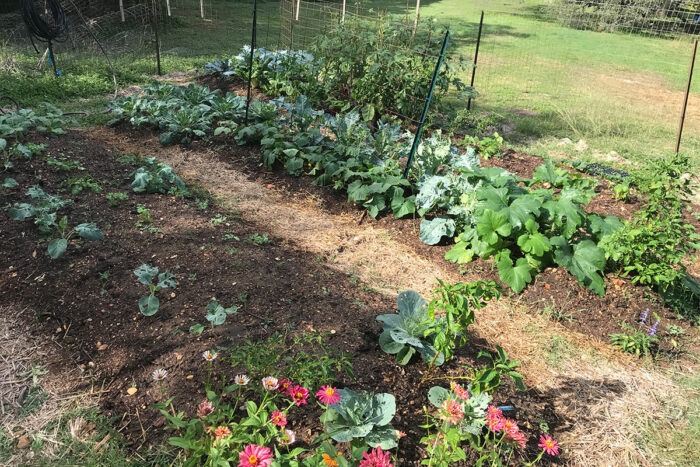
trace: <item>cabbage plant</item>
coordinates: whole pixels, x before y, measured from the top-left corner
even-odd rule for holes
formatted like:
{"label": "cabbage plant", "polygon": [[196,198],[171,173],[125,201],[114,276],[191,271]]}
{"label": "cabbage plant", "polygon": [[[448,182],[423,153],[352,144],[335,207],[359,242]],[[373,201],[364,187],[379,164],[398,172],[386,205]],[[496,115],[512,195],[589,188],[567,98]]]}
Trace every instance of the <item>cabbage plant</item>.
{"label": "cabbage plant", "polygon": [[377,316],[377,320],[383,322],[383,331],[379,339],[380,346],[382,350],[397,357],[398,363],[405,366],[417,351],[425,361],[434,365],[441,365],[444,361],[444,355],[437,352],[431,340],[426,340],[425,333],[430,327],[430,317],[427,303],[416,291],[404,291],[398,295],[398,314],[385,314]]}

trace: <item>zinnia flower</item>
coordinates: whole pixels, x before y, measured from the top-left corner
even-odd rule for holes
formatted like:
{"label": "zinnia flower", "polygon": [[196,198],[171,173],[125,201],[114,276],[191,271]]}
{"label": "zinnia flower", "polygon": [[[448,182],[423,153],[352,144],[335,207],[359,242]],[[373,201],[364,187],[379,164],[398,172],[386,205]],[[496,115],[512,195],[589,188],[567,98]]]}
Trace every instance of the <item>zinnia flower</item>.
{"label": "zinnia flower", "polygon": [[238,467],[268,467],[272,462],[273,455],[270,449],[266,447],[253,444],[249,444],[243,451],[239,453],[239,462]]}
{"label": "zinnia flower", "polygon": [[214,437],[214,444],[215,444],[220,440],[226,437],[231,435],[231,431],[230,430],[227,426],[223,425],[218,427],[213,431]]}
{"label": "zinnia flower", "polygon": [[522,450],[526,445],[526,439],[524,434],[520,431],[518,426],[516,422],[511,419],[506,418],[502,419],[503,423],[502,430],[504,430],[506,433],[505,439],[513,442],[519,446]]}
{"label": "zinnia flower", "polygon": [[271,415],[270,421],[274,424],[281,427],[283,427],[288,424],[287,423],[286,417],[284,413],[278,411],[274,411]]}
{"label": "zinnia flower", "polygon": [[488,411],[486,415],[486,422],[492,432],[499,432],[503,430],[505,424],[505,420],[502,415],[502,411],[494,406],[489,406]]}
{"label": "zinnia flower", "polygon": [[443,410],[442,417],[444,419],[449,423],[456,425],[460,424],[464,417],[464,412],[461,404],[455,400],[451,399],[448,399],[443,402],[442,407]]}
{"label": "zinnia flower", "polygon": [[338,463],[326,453],[323,453],[322,457],[323,461],[324,464],[329,467],[338,467]]}
{"label": "zinnia flower", "polygon": [[201,402],[198,406],[197,411],[197,417],[199,418],[203,418],[207,416],[213,412],[214,410],[213,404],[206,399],[205,400]]}
{"label": "zinnia flower", "polygon": [[316,393],[316,397],[325,405],[332,405],[337,404],[340,400],[340,396],[338,393],[337,389],[329,386],[322,386],[320,390]]}
{"label": "zinnia flower", "polygon": [[309,390],[299,385],[295,385],[290,392],[292,398],[294,402],[297,406],[306,405],[307,403],[307,399],[309,394]]}
{"label": "zinnia flower", "polygon": [[277,379],[271,376],[269,376],[262,379],[262,383],[263,387],[267,390],[275,390],[279,387],[278,381]]}
{"label": "zinnia flower", "polygon": [[289,391],[292,386],[292,382],[286,379],[282,379],[280,380],[279,381],[279,385],[277,389],[278,392],[285,395],[290,395]]}
{"label": "zinnia flower", "polygon": [[156,381],[161,381],[165,379],[167,375],[167,371],[164,369],[156,369],[152,374],[153,379]]}
{"label": "zinnia flower", "polygon": [[548,454],[552,456],[555,456],[559,454],[559,446],[557,441],[552,439],[549,435],[543,436],[542,434],[540,437],[540,443],[537,445],[542,449]]}
{"label": "zinnia flower", "polygon": [[204,359],[209,362],[210,362],[217,358],[218,355],[217,352],[208,350],[202,354]]}
{"label": "zinnia flower", "polygon": [[452,382],[451,387],[453,391],[458,397],[464,401],[465,401],[469,398],[469,394],[467,390],[461,387],[459,384]]}
{"label": "zinnia flower", "polygon": [[284,445],[289,445],[293,444],[296,440],[296,439],[294,431],[288,429],[284,429],[284,433],[280,438],[280,443]]}
{"label": "zinnia flower", "polygon": [[239,375],[236,375],[234,379],[236,384],[242,386],[244,386],[248,384],[249,382],[249,378],[245,375],[241,375],[243,374]]}
{"label": "zinnia flower", "polygon": [[382,451],[381,447],[378,447],[370,452],[363,452],[363,458],[360,462],[359,467],[393,467],[390,458],[390,453]]}

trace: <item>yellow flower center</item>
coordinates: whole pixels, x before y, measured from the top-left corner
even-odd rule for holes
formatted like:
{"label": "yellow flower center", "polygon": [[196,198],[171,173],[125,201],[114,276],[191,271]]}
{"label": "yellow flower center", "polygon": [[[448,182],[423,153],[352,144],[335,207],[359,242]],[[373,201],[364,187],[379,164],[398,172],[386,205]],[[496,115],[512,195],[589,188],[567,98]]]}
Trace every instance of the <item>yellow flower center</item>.
{"label": "yellow flower center", "polygon": [[329,396],[333,396],[335,394],[335,390],[333,388],[329,388],[324,392]]}
{"label": "yellow flower center", "polygon": [[258,458],[254,455],[251,455],[249,458],[249,463],[254,464],[258,462]]}
{"label": "yellow flower center", "polygon": [[546,440],[545,443],[548,448],[552,448],[554,447],[554,443],[553,440]]}

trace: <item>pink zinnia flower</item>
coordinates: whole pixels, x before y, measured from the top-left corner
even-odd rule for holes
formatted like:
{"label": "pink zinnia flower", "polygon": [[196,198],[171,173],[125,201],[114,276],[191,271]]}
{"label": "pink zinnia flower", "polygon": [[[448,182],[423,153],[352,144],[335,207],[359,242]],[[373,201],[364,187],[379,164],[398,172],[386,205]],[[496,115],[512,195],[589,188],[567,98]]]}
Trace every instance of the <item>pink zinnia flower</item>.
{"label": "pink zinnia flower", "polygon": [[514,420],[506,418],[502,418],[503,426],[502,430],[506,432],[505,439],[513,442],[518,445],[521,449],[525,447],[526,443],[526,439],[523,433],[519,429],[518,425]]}
{"label": "pink zinnia flower", "polygon": [[254,444],[250,444],[241,452],[239,454],[240,461],[237,467],[268,467],[272,462],[273,455],[270,449],[266,447]]}
{"label": "pink zinnia flower", "polygon": [[262,383],[263,387],[267,390],[275,390],[279,387],[278,381],[277,379],[271,376],[269,376],[262,379]]}
{"label": "pink zinnia flower", "polygon": [[549,435],[543,436],[542,434],[540,437],[540,443],[537,445],[542,449],[548,454],[552,456],[555,456],[559,454],[559,446],[557,441],[552,439]]}
{"label": "pink zinnia flower", "polygon": [[451,387],[453,391],[458,397],[464,401],[465,401],[469,398],[469,394],[467,390],[461,387],[459,384],[452,382]]}
{"label": "pink zinnia flower", "polygon": [[363,458],[360,462],[359,467],[393,467],[390,458],[390,453],[382,451],[381,447],[378,447],[370,452],[363,452]]}
{"label": "pink zinnia flower", "polygon": [[214,445],[220,440],[231,435],[231,431],[230,430],[227,426],[223,425],[222,425],[213,430],[214,440]]}
{"label": "pink zinnia flower", "polygon": [[280,443],[284,445],[289,445],[293,444],[296,440],[296,439],[294,431],[288,429],[284,429],[284,433],[280,438]]}
{"label": "pink zinnia flower", "polygon": [[505,427],[505,420],[502,415],[502,411],[494,406],[489,406],[488,411],[486,415],[486,423],[489,427],[491,431],[496,432],[504,431],[503,430]]}
{"label": "pink zinnia flower", "polygon": [[270,421],[274,424],[278,426],[283,427],[287,425],[287,421],[286,417],[284,413],[278,411],[274,411],[271,415]]}
{"label": "pink zinnia flower", "polygon": [[338,393],[337,389],[329,386],[322,386],[320,390],[316,393],[316,397],[325,405],[332,405],[337,404],[340,400],[340,396]]}
{"label": "pink zinnia flower", "polygon": [[279,381],[279,385],[277,391],[282,394],[286,395],[290,395],[289,392],[290,392],[290,388],[293,387],[292,382],[286,379],[282,379]]}
{"label": "pink zinnia flower", "polygon": [[515,444],[521,449],[525,449],[527,441],[525,436],[522,432],[518,431],[513,433],[509,434],[506,435],[506,440],[510,440],[511,441]]}
{"label": "pink zinnia flower", "polygon": [[442,418],[453,425],[457,425],[461,423],[464,417],[464,412],[461,403],[452,399],[448,399],[443,402],[442,408],[443,410]]}
{"label": "pink zinnia flower", "polygon": [[207,416],[213,412],[214,410],[213,404],[206,399],[200,403],[197,408],[197,417],[199,418],[203,418]]}
{"label": "pink zinnia flower", "polygon": [[502,411],[495,406],[489,406],[488,409],[488,415],[493,416],[502,417]]}
{"label": "pink zinnia flower", "polygon": [[306,405],[307,403],[307,399],[309,394],[309,390],[299,385],[295,385],[290,392],[290,394],[294,402],[297,406]]}

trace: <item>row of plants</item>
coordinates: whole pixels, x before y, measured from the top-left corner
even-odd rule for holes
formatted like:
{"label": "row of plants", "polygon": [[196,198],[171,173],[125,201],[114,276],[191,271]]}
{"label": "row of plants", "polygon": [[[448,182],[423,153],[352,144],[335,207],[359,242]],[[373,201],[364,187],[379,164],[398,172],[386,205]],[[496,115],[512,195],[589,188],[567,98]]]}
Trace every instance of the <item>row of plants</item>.
{"label": "row of plants", "polygon": [[[441,49],[444,31],[438,31],[436,23],[428,22],[428,29],[419,31],[414,35],[413,30],[404,23],[380,16],[378,29],[373,22],[355,18],[333,25],[333,32],[317,36],[307,50],[287,50],[269,51],[260,47],[254,51],[251,81],[254,86],[269,96],[284,96],[294,99],[303,94],[316,106],[331,111],[346,112],[353,109],[359,112],[365,121],[376,121],[387,111],[409,120],[418,120],[428,94],[437,60]],[[447,54],[438,75],[431,105],[439,107],[450,90],[454,90],[463,98],[474,96],[476,92],[460,80],[457,76],[471,65],[470,61],[459,55]],[[205,67],[206,72],[221,79],[239,78],[247,81],[250,73],[251,46],[244,46],[239,54],[229,59],[210,62]]]}
{"label": "row of plants", "polygon": [[[494,259],[501,280],[516,292],[522,291],[544,268],[554,265],[565,267],[584,286],[602,296],[605,292],[604,273],[615,272],[630,275],[642,284],[652,285],[662,292],[682,288],[675,296],[687,295],[689,277],[684,272],[683,260],[697,249],[695,228],[684,220],[682,210],[688,208],[689,179],[678,179],[688,162],[680,157],[659,163],[650,170],[659,180],[647,183],[645,208],[631,221],[589,213],[584,208],[596,194],[594,179],[556,167],[548,160],[535,170],[532,179],[521,178],[500,168],[480,168],[478,153],[470,145],[463,150],[453,144],[451,138],[437,131],[419,143],[415,162],[405,180],[402,176],[401,160],[410,152],[411,136],[388,118],[377,120],[375,131],[354,111],[332,115],[312,108],[306,96],[300,95],[293,104],[282,97],[260,105],[266,107],[265,115],[257,114],[258,122],[241,127],[241,115],[225,115],[213,134],[230,134],[238,144],[259,143],[262,149],[261,161],[269,167],[281,164],[292,176],[307,175],[315,177],[314,183],[347,190],[349,201],[362,205],[373,218],[388,209],[396,218],[416,214],[425,217],[421,223],[420,238],[430,245],[455,237],[456,245],[445,256],[449,260],[464,264],[477,257]],[[156,85],[145,89],[145,96],[125,98],[112,104],[115,112],[138,126],[145,117],[139,108],[177,108],[208,106],[219,93],[202,89]],[[679,299],[668,301],[677,310],[692,309],[693,301]],[[482,151],[486,157],[492,145],[484,144]],[[194,101],[179,97],[185,94],[199,97]],[[160,95],[169,96],[163,105]]]}
{"label": "row of plants", "polygon": [[[348,355],[328,349],[321,333],[303,333],[295,336],[275,335],[265,340],[232,347],[222,358],[241,372],[229,381],[223,373],[212,382],[213,366],[220,353],[209,349],[202,354],[207,366],[206,396],[192,415],[176,410],[173,397],[155,405],[168,422],[166,429],[174,432],[168,443],[184,450],[187,465],[296,466],[392,466],[399,458],[398,449],[405,434],[395,429],[392,423],[397,410],[396,398],[390,394],[336,388],[333,382],[346,378],[355,379]],[[417,348],[429,366],[420,385],[432,379],[451,379],[450,387],[432,386],[425,395],[431,407],[425,407],[425,434],[420,440],[424,454],[421,465],[448,466],[472,457],[477,465],[507,465],[516,458],[523,459],[527,440],[516,421],[503,415],[513,407],[495,407],[491,396],[499,389],[503,375],[511,377],[519,389],[525,390],[521,376],[515,369],[519,363],[510,361],[500,346],[496,357],[483,353],[492,363],[463,377],[430,378],[431,369],[452,357],[454,350],[466,342],[467,328],[473,322],[474,312],[501,293],[496,283],[480,282],[450,285],[442,282],[435,291],[437,295],[429,304],[414,292],[402,292],[398,299],[399,313],[379,316],[385,327],[379,345],[390,354],[399,354],[400,363],[406,364],[413,353],[404,348]],[[323,431],[301,444],[291,427],[294,421],[308,420],[314,400],[321,412],[319,421]],[[545,433],[539,440],[540,454],[523,465],[535,465],[546,455],[559,455],[559,444]],[[168,372],[159,368],[152,375],[166,398],[168,391],[163,384]],[[470,381],[464,388],[458,380]],[[436,320],[436,310],[443,316]]]}

